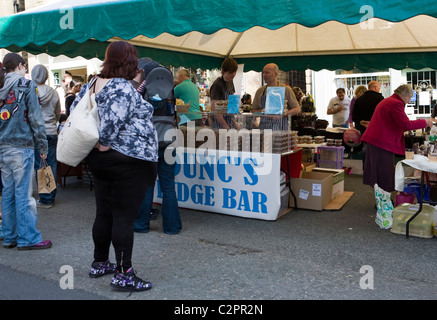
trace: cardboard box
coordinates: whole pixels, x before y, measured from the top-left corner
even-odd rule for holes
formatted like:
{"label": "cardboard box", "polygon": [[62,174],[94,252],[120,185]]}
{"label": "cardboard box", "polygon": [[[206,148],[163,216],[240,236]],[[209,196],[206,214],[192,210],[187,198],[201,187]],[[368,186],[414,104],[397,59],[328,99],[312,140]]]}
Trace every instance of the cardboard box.
{"label": "cardboard box", "polygon": [[313,168],[312,171],[314,172],[318,172],[329,173],[333,174],[333,178],[332,195],[331,200],[332,200],[338,197],[344,193],[344,183],[345,173],[343,169],[338,169],[318,168]]}
{"label": "cardboard box", "polygon": [[309,172],[313,170],[315,167],[316,169],[316,163],[306,162],[302,162],[303,170],[302,169],[300,175],[302,175],[302,172]]}
{"label": "cardboard box", "polygon": [[[297,208],[316,210],[321,211],[328,205],[331,200],[333,181],[333,177],[332,173],[312,172],[302,172],[302,178],[292,178],[291,183],[292,189],[297,201]],[[292,196],[290,196],[290,207],[294,207],[294,200]]]}

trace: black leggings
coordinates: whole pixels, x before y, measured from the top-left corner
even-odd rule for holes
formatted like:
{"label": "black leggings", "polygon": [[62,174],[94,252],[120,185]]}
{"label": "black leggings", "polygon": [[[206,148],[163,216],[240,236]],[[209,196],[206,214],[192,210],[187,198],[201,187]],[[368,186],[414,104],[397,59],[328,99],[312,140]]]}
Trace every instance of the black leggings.
{"label": "black leggings", "polygon": [[116,257],[117,269],[124,272],[132,266],[133,232],[133,223],[138,214],[140,206],[147,190],[155,181],[157,174],[157,163],[141,160],[126,156],[114,150],[103,152],[93,149],[86,161],[95,180],[96,216],[93,227],[92,232],[95,247],[94,256],[95,261],[102,262],[108,260],[111,241],[114,247]]}

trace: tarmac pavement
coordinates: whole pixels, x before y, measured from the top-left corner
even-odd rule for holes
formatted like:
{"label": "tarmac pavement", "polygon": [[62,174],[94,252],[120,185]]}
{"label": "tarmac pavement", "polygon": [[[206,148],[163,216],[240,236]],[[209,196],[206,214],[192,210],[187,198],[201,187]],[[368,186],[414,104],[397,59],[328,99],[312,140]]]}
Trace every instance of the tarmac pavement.
{"label": "tarmac pavement", "polygon": [[[357,175],[345,175],[345,190],[355,193],[340,211],[326,211],[294,210],[273,221],[254,220],[213,213],[181,209],[183,229],[179,235],[162,234],[160,215],[151,225],[150,233],[135,233],[133,264],[138,276],[153,282],[152,290],[132,294],[116,291],[110,287],[111,275],[92,280],[87,274],[93,258],[93,246],[91,231],[95,211],[94,190],[75,177],[68,177],[66,187],[58,189],[56,205],[50,209],[38,209],[38,227],[44,238],[53,241],[52,249],[36,251],[22,251],[0,247],[0,299],[25,300],[96,300],[100,299],[133,300],[189,301],[254,300],[320,300],[435,300],[437,296],[437,240],[402,236],[380,229],[374,222],[375,216],[373,189],[362,184],[362,177]],[[111,261],[115,257],[111,251]]]}

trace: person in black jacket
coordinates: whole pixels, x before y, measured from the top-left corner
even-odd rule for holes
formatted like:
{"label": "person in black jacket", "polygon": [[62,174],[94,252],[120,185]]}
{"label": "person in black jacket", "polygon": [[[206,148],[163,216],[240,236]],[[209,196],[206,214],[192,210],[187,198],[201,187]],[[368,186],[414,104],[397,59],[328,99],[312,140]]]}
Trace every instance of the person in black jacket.
{"label": "person in black jacket", "polygon": [[380,92],[380,86],[379,82],[375,81],[370,81],[368,85],[368,90],[361,96],[356,100],[354,106],[353,110],[352,119],[355,124],[355,128],[360,131],[361,134],[363,134],[374,112],[376,107],[384,98]]}
{"label": "person in black jacket", "polygon": [[72,104],[76,97],[77,93],[79,93],[81,89],[82,84],[79,82],[73,79],[68,85],[68,91],[65,97],[65,108],[67,116],[71,115],[70,114],[70,108]]}
{"label": "person in black jacket", "polygon": [[[377,105],[381,102],[384,98],[380,92],[380,86],[379,82],[375,81],[370,81],[368,85],[368,90],[356,100],[354,106],[352,115],[352,119],[354,123],[356,129],[360,131],[361,135],[364,133],[367,127],[370,122]],[[362,154],[363,170],[364,166],[366,151],[366,144],[363,144]]]}

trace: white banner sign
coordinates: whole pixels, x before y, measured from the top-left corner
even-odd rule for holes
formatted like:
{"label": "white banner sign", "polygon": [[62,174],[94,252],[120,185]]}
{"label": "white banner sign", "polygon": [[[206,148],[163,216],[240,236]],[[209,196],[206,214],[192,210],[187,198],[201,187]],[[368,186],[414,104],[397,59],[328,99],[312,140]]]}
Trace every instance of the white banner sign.
{"label": "white banner sign", "polygon": [[[268,220],[276,220],[280,209],[280,154],[270,154],[204,149],[178,148],[176,154],[175,183],[179,207],[219,213],[249,218]],[[156,183],[154,202],[162,203],[162,193],[158,183]]]}

